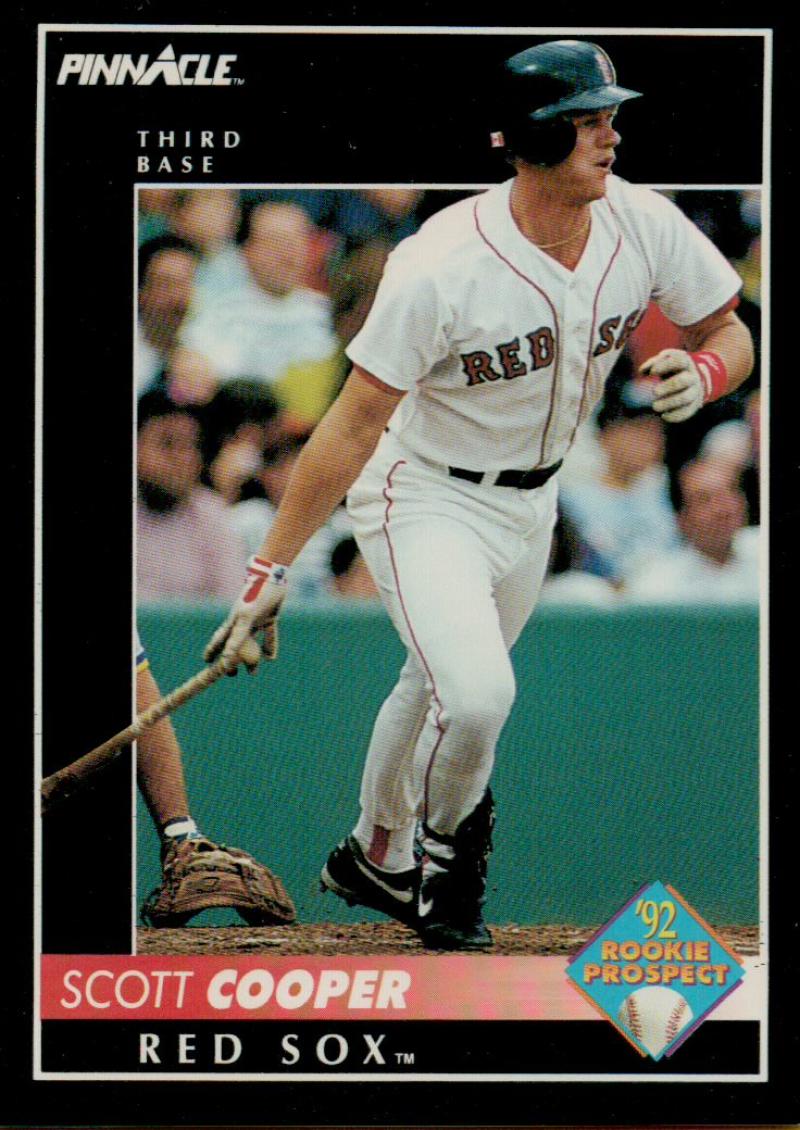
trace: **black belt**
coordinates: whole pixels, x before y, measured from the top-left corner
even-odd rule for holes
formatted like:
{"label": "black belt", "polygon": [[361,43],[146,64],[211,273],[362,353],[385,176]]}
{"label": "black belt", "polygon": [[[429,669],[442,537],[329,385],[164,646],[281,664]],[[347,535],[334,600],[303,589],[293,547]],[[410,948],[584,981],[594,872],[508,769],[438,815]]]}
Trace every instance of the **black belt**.
{"label": "black belt", "polygon": [[447,468],[450,476],[476,483],[480,483],[487,479],[495,485],[512,487],[525,490],[540,487],[554,475],[562,465],[563,459],[548,467],[525,471],[509,469],[498,472],[492,480],[492,472],[480,472],[454,467]]}

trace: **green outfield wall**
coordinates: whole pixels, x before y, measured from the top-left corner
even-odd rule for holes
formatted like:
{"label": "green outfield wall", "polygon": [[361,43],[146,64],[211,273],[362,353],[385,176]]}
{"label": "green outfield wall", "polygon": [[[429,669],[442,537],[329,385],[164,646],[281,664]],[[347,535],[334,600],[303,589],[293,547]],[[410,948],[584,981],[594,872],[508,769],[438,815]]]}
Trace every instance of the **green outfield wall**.
{"label": "green outfield wall", "polygon": [[[514,650],[519,694],[499,744],[493,781],[498,812],[486,918],[494,923],[599,925],[645,882],[658,879],[672,885],[713,925],[758,922],[759,778],[758,622],[755,609],[641,609],[600,611],[541,607]],[[213,687],[173,716],[183,751],[193,814],[208,835],[250,851],[281,873],[304,921],[357,921],[372,917],[318,891],[318,871],[332,845],[355,823],[361,765],[375,712],[392,686],[404,656],[394,631],[381,608],[344,606],[286,611],[281,620],[280,659],[251,677],[244,672]],[[224,610],[216,606],[174,606],[142,608],[138,626],[162,691],[171,689],[199,668],[204,644]],[[158,840],[143,804],[139,805],[137,859],[139,898],[159,880]]]}

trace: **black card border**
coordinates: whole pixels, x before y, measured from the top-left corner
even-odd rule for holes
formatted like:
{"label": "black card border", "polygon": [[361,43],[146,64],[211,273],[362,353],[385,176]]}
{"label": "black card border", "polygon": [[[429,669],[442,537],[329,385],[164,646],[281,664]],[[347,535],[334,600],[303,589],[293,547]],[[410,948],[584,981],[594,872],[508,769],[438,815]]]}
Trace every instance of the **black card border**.
{"label": "black card border", "polygon": [[[358,1121],[432,1125],[437,1115],[444,1125],[482,1115],[483,1125],[509,1124],[516,1113],[526,1120],[517,1124],[577,1122],[583,1114],[587,1124],[611,1115],[652,1125],[654,1113],[659,1120],[724,1123],[791,1120],[798,1110],[797,1087],[789,1072],[798,1048],[796,1014],[788,1005],[796,990],[796,920],[790,901],[781,894],[782,861],[791,851],[791,817],[796,799],[796,753],[778,739],[777,719],[773,713],[772,749],[782,755],[772,759],[771,857],[777,881],[773,886],[771,915],[773,976],[770,1006],[770,1083],[734,1087],[672,1084],[669,1088],[629,1087],[622,1094],[614,1084],[582,1085],[567,1105],[562,1087],[537,1088],[535,1100],[514,1086],[491,1087],[492,1095],[479,1095],[476,1086],[449,1089],[446,1099],[426,1085],[414,1086],[413,1102],[404,1087],[360,1085],[325,1086],[325,1095],[311,1097],[305,1088],[282,1084],[269,1086],[269,1118],[276,1125],[297,1125],[300,1116],[331,1124],[358,1111]],[[0,1049],[17,1088],[7,1091],[1,1116],[17,1125],[62,1124],[67,1109],[69,1125],[108,1122],[110,1109],[125,1110],[127,1124],[131,1117],[161,1125],[172,1114],[176,1124],[185,1124],[191,1102],[203,1122],[227,1122],[226,1102],[214,1085],[192,1085],[190,1098],[185,1088],[153,1084],[131,1101],[129,1087],[112,1084],[33,1084],[30,1080],[29,1044],[26,1037],[30,964],[24,937],[15,939],[9,962],[10,983],[24,991],[8,1012],[14,1027],[4,1024]],[[793,560],[790,537],[797,511],[797,468],[788,429],[774,427],[772,439],[772,528],[771,633],[774,656],[784,638],[785,611],[794,607]],[[34,199],[30,112],[19,114],[8,130],[12,142],[19,142],[19,178],[26,191],[14,193],[11,215],[18,217],[27,253],[19,257],[22,278],[31,281],[30,289],[21,284],[17,296],[23,299],[17,326],[27,333],[33,329],[31,303],[33,266],[30,256],[32,228],[30,212],[21,210]],[[773,373],[792,373],[781,365],[780,331],[785,323],[784,294],[775,280],[789,277],[788,248],[775,239],[773,266]],[[22,503],[18,530],[32,533],[31,476],[18,473],[29,464],[28,436],[21,431],[10,437],[11,469],[22,487],[15,501]],[[36,32],[31,11],[18,13],[19,53],[7,69],[28,91],[35,88],[34,59],[29,51]],[[773,230],[778,232],[778,220],[794,176],[794,150],[773,145]],[[32,792],[31,774],[16,762],[11,772],[19,771],[20,789],[14,788],[11,812],[23,838],[30,826],[23,799]],[[797,387],[773,383],[772,421],[790,419]],[[256,1083],[247,1085],[245,1104],[253,1118],[240,1124],[264,1124],[264,1094]],[[793,48],[776,35],[774,84],[784,83]],[[791,672],[773,660],[771,667],[772,701],[791,688]],[[31,885],[24,875],[16,906],[31,906]],[[33,407],[29,386],[15,390],[22,412]],[[59,644],[59,662],[69,663],[69,640]],[[31,570],[21,580],[22,591],[29,589]],[[18,747],[31,748],[24,730]],[[26,646],[20,666],[30,669]],[[33,538],[20,537],[19,548],[29,545]],[[773,137],[783,136],[773,122]]]}

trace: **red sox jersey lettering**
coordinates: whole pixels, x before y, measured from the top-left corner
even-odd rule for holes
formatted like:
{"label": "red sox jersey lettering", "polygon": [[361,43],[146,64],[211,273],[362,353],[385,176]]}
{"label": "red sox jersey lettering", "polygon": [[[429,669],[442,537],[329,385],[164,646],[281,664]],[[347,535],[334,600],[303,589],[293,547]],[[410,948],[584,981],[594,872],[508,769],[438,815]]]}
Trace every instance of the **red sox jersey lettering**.
{"label": "red sox jersey lettering", "polygon": [[493,354],[486,350],[477,350],[468,354],[461,354],[463,370],[467,377],[467,385],[472,386],[487,381],[494,381],[503,378],[510,380],[548,366],[554,361],[555,345],[553,331],[548,327],[544,326],[531,333],[525,335],[529,350],[529,365],[519,357],[521,347],[519,335],[509,342],[496,345],[493,351],[500,361],[497,368],[493,367]]}
{"label": "red sox jersey lettering", "polygon": [[390,386],[407,391],[388,425],[408,453],[434,462],[486,471],[549,466],[565,456],[580,424],[591,415],[619,353],[652,300],[678,325],[695,324],[726,304],[739,291],[741,280],[718,250],[666,197],[609,175],[606,196],[591,203],[591,229],[581,260],[571,272],[526,239],[517,228],[509,204],[511,181],[440,211],[392,252],[370,314],[347,350],[350,359]]}
{"label": "red sox jersey lettering", "polygon": [[612,349],[621,350],[632,333],[636,329],[644,314],[644,310],[633,310],[625,319],[622,330],[615,339],[615,333],[622,321],[622,317],[619,313],[605,320],[599,327],[598,331],[600,339],[593,352],[593,357],[598,357]]}

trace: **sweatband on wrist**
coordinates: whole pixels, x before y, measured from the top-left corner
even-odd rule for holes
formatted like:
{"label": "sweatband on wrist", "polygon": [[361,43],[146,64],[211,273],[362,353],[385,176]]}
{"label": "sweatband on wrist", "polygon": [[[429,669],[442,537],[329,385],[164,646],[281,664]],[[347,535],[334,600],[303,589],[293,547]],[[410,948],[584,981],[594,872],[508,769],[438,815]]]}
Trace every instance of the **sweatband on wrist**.
{"label": "sweatband on wrist", "polygon": [[690,354],[700,375],[704,390],[704,403],[714,401],[725,395],[728,390],[728,373],[724,362],[719,354],[706,350]]}

